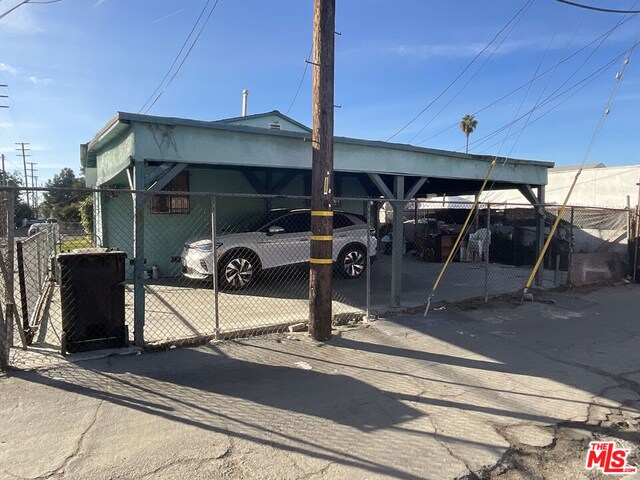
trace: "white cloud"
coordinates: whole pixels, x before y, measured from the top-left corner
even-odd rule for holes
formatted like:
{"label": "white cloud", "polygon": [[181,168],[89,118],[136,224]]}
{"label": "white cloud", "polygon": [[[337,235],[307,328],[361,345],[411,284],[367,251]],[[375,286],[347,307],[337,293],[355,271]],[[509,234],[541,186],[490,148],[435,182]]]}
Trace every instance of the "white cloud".
{"label": "white cloud", "polygon": [[94,7],[97,7],[106,2],[108,0],[98,0],[94,5]]}
{"label": "white cloud", "polygon": [[179,9],[181,10],[178,10],[163,16],[151,22],[151,25],[154,25],[170,18],[184,11],[184,9]]}
{"label": "white cloud", "polygon": [[[559,34],[552,37],[547,35],[525,36],[518,38],[509,39],[490,45],[486,50],[485,54],[506,55],[524,51],[542,51],[548,48],[552,50],[563,50],[570,40],[575,48],[585,45],[594,39],[586,36],[570,38],[568,34]],[[471,57],[479,54],[486,45],[482,42],[464,42],[460,43],[430,44],[403,44],[396,46],[383,48],[382,52],[407,57],[414,57],[424,60],[436,57],[446,57],[450,58]]]}
{"label": "white cloud", "polygon": [[13,123],[7,122],[0,122],[0,129],[7,128],[11,128],[15,125]]}
{"label": "white cloud", "polygon": [[0,62],[0,71],[5,72],[7,72],[13,75],[15,75],[17,72],[16,68],[10,65],[3,62]]}
{"label": "white cloud", "polygon": [[36,76],[31,76],[27,79],[31,82],[36,85],[48,85],[52,80],[48,78],[40,78]]}
{"label": "white cloud", "polygon": [[396,47],[392,47],[387,50],[388,52],[402,56],[417,57],[423,59],[442,56],[447,57],[463,57],[475,55],[484,47],[481,43],[466,43],[464,44],[430,44],[408,45],[400,45]]}

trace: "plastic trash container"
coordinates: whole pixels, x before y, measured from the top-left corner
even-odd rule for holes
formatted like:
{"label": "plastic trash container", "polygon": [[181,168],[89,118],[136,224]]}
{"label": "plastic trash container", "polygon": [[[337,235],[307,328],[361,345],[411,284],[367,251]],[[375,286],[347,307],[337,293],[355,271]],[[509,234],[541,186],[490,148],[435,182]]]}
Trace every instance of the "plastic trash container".
{"label": "plastic trash container", "polygon": [[58,256],[62,326],[62,354],[107,348],[124,347],[128,345],[128,330],[125,324],[124,278],[126,253],[117,251],[101,252],[79,252],[63,253]]}

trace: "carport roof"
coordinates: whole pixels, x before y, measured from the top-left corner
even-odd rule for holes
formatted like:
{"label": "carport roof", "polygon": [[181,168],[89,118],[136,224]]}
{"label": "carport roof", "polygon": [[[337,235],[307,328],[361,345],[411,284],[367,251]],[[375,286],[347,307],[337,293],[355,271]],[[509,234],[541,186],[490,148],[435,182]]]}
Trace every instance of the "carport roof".
{"label": "carport roof", "polygon": [[[181,162],[198,165],[224,165],[257,168],[294,168],[309,169],[311,165],[311,135],[307,127],[277,111],[245,117],[256,118],[262,115],[275,115],[308,131],[276,130],[238,124],[243,117],[211,121],[118,112],[81,151],[81,164],[86,167],[96,167],[96,157],[113,148],[123,137],[126,132],[136,132],[128,154],[149,160]],[[477,181],[482,179],[495,156],[462,153],[404,144],[337,136],[335,140],[334,167],[337,172],[368,173]],[[543,185],[547,183],[547,169],[555,165],[551,162],[498,157],[499,164],[491,178],[503,184],[522,185]],[[108,180],[109,175],[102,175],[102,180]]]}

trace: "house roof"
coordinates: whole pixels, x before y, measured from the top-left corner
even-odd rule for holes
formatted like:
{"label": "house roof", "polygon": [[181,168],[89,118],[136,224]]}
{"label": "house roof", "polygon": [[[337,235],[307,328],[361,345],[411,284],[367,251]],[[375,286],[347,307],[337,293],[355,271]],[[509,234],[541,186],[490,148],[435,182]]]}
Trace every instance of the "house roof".
{"label": "house roof", "polygon": [[578,165],[580,164],[555,167],[551,170],[555,172],[562,171],[566,171],[577,170],[581,168],[585,169],[600,168],[607,168],[603,163],[588,163],[590,164]]}
{"label": "house roof", "polygon": [[307,126],[284,114],[277,110],[272,110],[274,111],[242,116],[234,117],[218,120],[216,122],[232,124],[248,120],[258,119],[272,116],[276,116],[280,118],[284,121],[291,123],[304,130],[311,132],[312,130]]}
{"label": "house roof", "polygon": [[[88,144],[89,155],[103,147],[107,143],[117,136],[133,122],[154,124],[174,127],[178,126],[243,132],[284,137],[306,138],[307,133],[282,130],[277,130],[234,124],[238,119],[250,117],[237,117],[216,121],[206,121],[173,117],[164,117],[125,112],[117,112],[113,118],[100,130]],[[405,144],[374,140],[369,140],[336,136],[333,140],[338,143],[383,148],[412,152],[479,160],[487,162],[494,161],[495,155],[483,155],[428,148]],[[552,168],[555,163],[546,161],[518,159],[514,158],[497,157],[498,161],[516,165],[521,163]],[[256,118],[271,115],[275,112],[284,119],[292,121],[306,129],[310,133],[311,129],[275,110],[274,111],[250,116]]]}

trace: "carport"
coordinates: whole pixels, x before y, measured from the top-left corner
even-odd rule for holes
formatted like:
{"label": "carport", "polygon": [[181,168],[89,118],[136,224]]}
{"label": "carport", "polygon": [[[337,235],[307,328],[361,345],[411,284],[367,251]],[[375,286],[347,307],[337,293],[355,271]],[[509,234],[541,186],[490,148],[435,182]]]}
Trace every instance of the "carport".
{"label": "carport", "polygon": [[[128,221],[132,229],[133,246],[134,309],[136,321],[144,316],[143,274],[145,258],[145,225],[149,220],[145,207],[150,195],[163,189],[182,172],[197,172],[197,180],[190,185],[189,192],[250,193],[265,197],[264,207],[269,208],[274,197],[280,195],[310,196],[311,179],[311,129],[276,111],[267,113],[216,121],[205,121],[118,112],[90,142],[81,146],[81,162],[85,170],[88,186],[109,189],[126,189],[132,192],[133,210]],[[337,198],[383,199],[391,203],[394,214],[391,279],[391,304],[399,306],[402,289],[403,210],[409,200],[437,195],[469,195],[478,192],[494,157],[423,148],[409,145],[341,137],[336,137],[334,151],[334,192]],[[547,169],[554,165],[548,162],[513,159],[499,159],[488,186],[493,190],[518,189],[536,209],[538,248],[542,245],[544,237],[544,191],[547,180]],[[108,235],[109,224],[103,213],[104,196],[98,194],[93,197],[97,236]]]}

